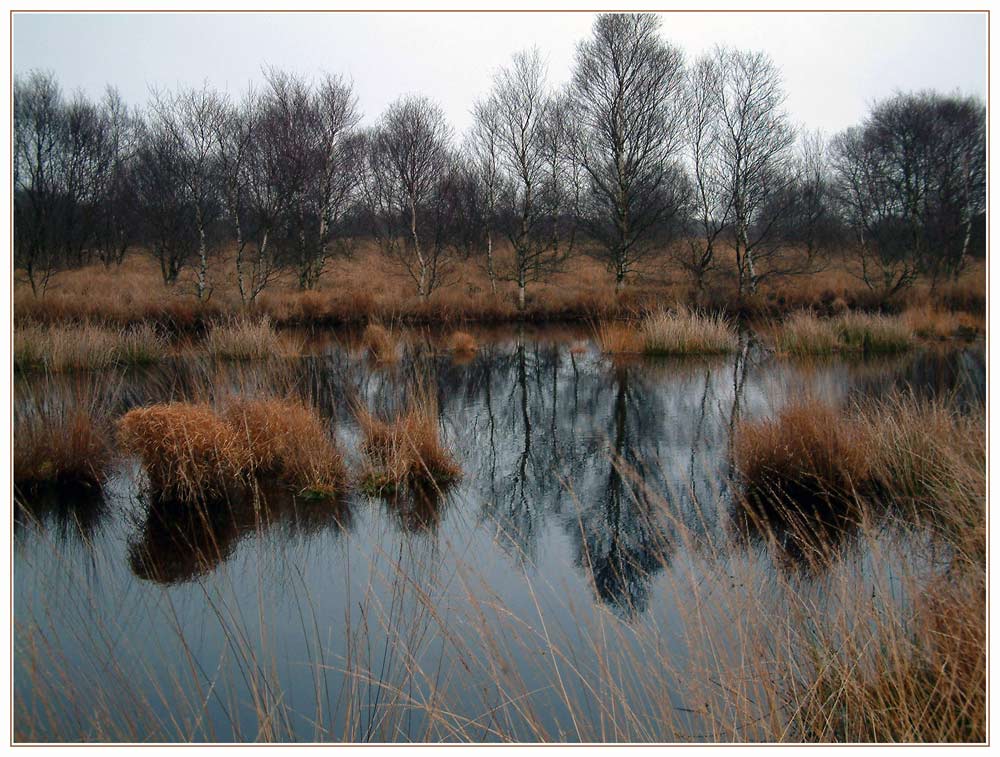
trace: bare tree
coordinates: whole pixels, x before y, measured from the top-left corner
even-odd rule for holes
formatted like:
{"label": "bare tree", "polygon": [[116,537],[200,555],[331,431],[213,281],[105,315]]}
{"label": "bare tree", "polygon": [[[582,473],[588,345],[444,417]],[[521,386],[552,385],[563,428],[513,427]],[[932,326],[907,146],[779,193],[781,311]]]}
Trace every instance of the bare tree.
{"label": "bare tree", "polygon": [[287,217],[301,289],[315,288],[331,254],[346,250],[347,240],[340,235],[342,221],[352,197],[355,175],[355,152],[351,146],[352,136],[361,116],[351,82],[337,76],[326,75],[314,87],[302,78],[270,68],[266,73],[268,88],[265,97],[268,106],[283,121],[284,131],[283,170],[286,175],[285,185],[291,197]]}
{"label": "bare tree", "polygon": [[139,225],[135,162],[139,148],[140,132],[140,115],[129,110],[116,89],[109,87],[102,102],[102,118],[108,133],[107,147],[109,154],[105,169],[99,179],[94,239],[97,254],[105,266],[120,265],[129,246],[135,241]]}
{"label": "bare tree", "polygon": [[720,124],[721,162],[732,205],[732,245],[735,256],[740,294],[754,294],[762,272],[758,270],[761,256],[773,257],[780,251],[770,244],[774,237],[775,225],[784,209],[774,199],[782,195],[792,177],[790,162],[795,136],[783,108],[785,97],[779,72],[767,54],[719,47],[714,54],[717,75],[711,79],[715,85],[713,96]]}
{"label": "bare tree", "polygon": [[505,188],[501,212],[506,234],[514,250],[513,270],[503,277],[517,282],[518,304],[522,310],[526,304],[526,290],[529,282],[537,281],[564,261],[565,251],[553,246],[551,227],[546,228],[547,221],[543,196],[548,170],[544,140],[544,129],[550,98],[545,81],[546,69],[538,50],[518,52],[509,66],[497,72],[487,106],[497,114],[491,128],[495,128],[500,149]]}
{"label": "bare tree", "polygon": [[13,92],[14,245],[15,263],[24,268],[33,292],[36,296],[43,294],[58,263],[57,216],[61,199],[57,165],[63,141],[62,95],[53,75],[36,71],[23,78],[15,78]]}
{"label": "bare tree", "polygon": [[190,199],[198,240],[198,267],[195,293],[200,301],[212,295],[208,280],[208,261],[214,247],[214,239],[210,238],[213,226],[219,215],[218,168],[218,135],[226,116],[225,100],[205,84],[199,89],[186,89],[172,95],[154,94],[153,117],[162,135],[171,140],[177,159],[168,165],[177,172],[176,178]]}
{"label": "bare tree", "polygon": [[679,111],[683,92],[683,55],[660,38],[660,17],[647,13],[622,14],[606,13],[595,18],[591,38],[578,43],[570,91],[571,107],[568,120],[581,130],[579,158],[589,180],[585,217],[589,233],[599,246],[599,255],[614,273],[616,292],[621,292],[628,277],[653,248],[652,243],[667,222],[679,214],[677,183],[680,171],[676,163],[681,143]]}
{"label": "bare tree", "polygon": [[494,238],[497,224],[498,206],[504,190],[504,184],[499,127],[500,121],[495,100],[477,102],[473,110],[474,122],[465,144],[471,168],[482,197],[482,219],[485,248],[485,266],[493,295],[497,294],[497,276],[494,258]]}
{"label": "bare tree", "polygon": [[425,299],[446,280],[454,250],[447,230],[450,220],[445,214],[448,204],[448,182],[454,182],[453,159],[450,153],[451,132],[441,108],[425,97],[407,95],[391,104],[369,136],[367,142],[367,164],[363,184],[376,235],[384,251],[399,263],[415,283],[418,296]]}
{"label": "bare tree", "polygon": [[722,125],[716,95],[719,90],[720,67],[715,56],[704,56],[694,63],[687,75],[686,100],[684,111],[684,124],[691,178],[690,213],[694,231],[687,239],[685,245],[676,251],[675,258],[693,279],[697,298],[703,296],[707,275],[715,267],[717,243],[732,222],[733,194],[730,190],[724,158]]}

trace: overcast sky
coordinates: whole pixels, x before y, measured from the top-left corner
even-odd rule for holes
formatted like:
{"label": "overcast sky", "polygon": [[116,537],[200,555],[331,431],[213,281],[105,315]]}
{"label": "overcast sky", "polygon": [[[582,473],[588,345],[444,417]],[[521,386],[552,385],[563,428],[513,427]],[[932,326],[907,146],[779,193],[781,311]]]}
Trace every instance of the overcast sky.
{"label": "overcast sky", "polygon": [[[354,80],[366,121],[372,121],[398,94],[415,92],[429,95],[440,103],[459,132],[469,125],[472,102],[488,90],[492,72],[517,50],[537,44],[547,58],[551,83],[560,84],[568,78],[576,42],[590,32],[591,13],[486,13],[30,14],[18,13],[13,17],[13,62],[15,74],[35,68],[52,70],[68,93],[78,89],[97,97],[108,83],[116,85],[129,103],[145,104],[152,86],[171,88],[207,82],[235,94],[261,79],[261,65],[268,64],[308,74],[324,70],[346,74]],[[692,57],[720,43],[768,51],[782,69],[788,94],[787,109],[795,122],[832,133],[860,120],[871,102],[897,91],[928,88],[986,96],[987,27],[985,14],[895,13],[663,13],[662,34]]]}

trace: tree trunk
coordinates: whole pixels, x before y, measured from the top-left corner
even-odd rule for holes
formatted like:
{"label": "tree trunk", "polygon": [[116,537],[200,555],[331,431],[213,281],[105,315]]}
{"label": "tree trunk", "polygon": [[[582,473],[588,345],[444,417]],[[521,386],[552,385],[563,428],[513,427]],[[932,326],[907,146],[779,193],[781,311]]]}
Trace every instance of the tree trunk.
{"label": "tree trunk", "polygon": [[496,276],[493,258],[493,246],[492,231],[488,229],[487,232],[487,270],[493,295],[496,296],[497,292],[497,287]]}
{"label": "tree trunk", "polygon": [[206,237],[203,219],[200,211],[197,215],[197,221],[199,237],[199,266],[197,286],[197,296],[199,301],[203,300],[207,281],[207,250]]}

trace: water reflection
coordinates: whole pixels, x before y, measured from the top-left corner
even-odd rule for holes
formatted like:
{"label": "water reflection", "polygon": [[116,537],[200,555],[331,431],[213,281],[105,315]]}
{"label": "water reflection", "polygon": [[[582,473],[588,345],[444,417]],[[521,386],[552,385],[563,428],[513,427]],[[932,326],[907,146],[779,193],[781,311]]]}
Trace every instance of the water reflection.
{"label": "water reflection", "polygon": [[[332,425],[355,466],[359,465],[354,409],[360,404],[387,416],[404,407],[417,384],[431,381],[440,407],[441,438],[453,451],[466,475],[450,492],[408,490],[373,503],[359,495],[332,508],[300,502],[285,492],[259,493],[248,500],[200,510],[170,502],[145,502],[132,526],[128,561],[136,575],[164,584],[201,578],[230,557],[241,540],[265,530],[279,534],[337,532],[350,527],[352,510],[361,507],[384,514],[404,534],[435,535],[474,523],[485,529],[510,563],[527,572],[552,561],[539,545],[552,549],[550,534],[561,533],[567,552],[564,563],[584,575],[595,597],[625,618],[647,610],[651,586],[670,564],[678,523],[695,536],[728,530],[740,543],[776,546],[786,561],[803,563],[848,541],[854,516],[825,505],[788,508],[747,507],[735,493],[729,441],[739,420],[773,415],[788,400],[807,392],[841,404],[905,387],[924,397],[945,397],[967,408],[985,401],[985,357],[982,349],[916,351],[908,355],[849,361],[839,359],[788,361],[767,356],[745,333],[734,356],[709,360],[609,360],[591,349],[571,349],[567,341],[540,339],[516,332],[486,343],[472,359],[456,362],[436,348],[432,339],[412,340],[396,365],[373,366],[334,341],[302,359],[251,363],[223,363],[205,359],[169,362],[117,376],[112,418],[135,406],[170,400],[209,400],[229,394],[290,393],[315,404]],[[92,535],[109,516],[98,492],[36,493],[16,497],[15,534],[31,525],[54,529],[67,538]]]}
{"label": "water reflection", "polygon": [[282,529],[285,538],[301,535],[312,536],[324,531],[337,533],[350,529],[351,511],[343,500],[303,500],[278,487],[256,490],[246,496],[235,499],[219,499],[201,502],[188,502],[147,493],[142,495],[136,504],[140,507],[136,525],[128,546],[128,562],[133,574],[142,579],[166,585],[188,582],[207,575],[232,556],[241,540],[274,529]]}

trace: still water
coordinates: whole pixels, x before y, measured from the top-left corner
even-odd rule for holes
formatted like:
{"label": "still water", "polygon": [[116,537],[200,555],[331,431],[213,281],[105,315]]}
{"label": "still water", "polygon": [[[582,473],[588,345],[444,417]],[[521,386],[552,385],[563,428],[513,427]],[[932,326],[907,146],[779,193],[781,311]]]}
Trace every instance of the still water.
{"label": "still water", "polygon": [[[442,437],[463,468],[460,482],[437,496],[406,496],[390,501],[353,492],[337,503],[307,502],[275,490],[208,515],[149,503],[137,461],[118,458],[103,493],[20,496],[14,519],[14,731],[17,740],[498,740],[707,739],[704,696],[684,681],[690,660],[689,618],[696,610],[700,629],[718,629],[718,655],[732,653],[725,640],[733,608],[693,599],[692,588],[736,572],[725,560],[751,565],[765,597],[769,581],[793,581],[804,591],[822,592],[823,572],[793,548],[774,551],[734,514],[729,441],[736,421],[773,415],[788,401],[811,395],[842,406],[903,387],[967,407],[984,403],[985,363],[982,347],[920,351],[888,359],[779,360],[748,342],[737,355],[716,359],[610,360],[584,339],[542,332],[490,334],[474,357],[460,361],[413,344],[395,365],[375,365],[337,338],[317,339],[306,358],[272,364],[168,363],[140,372],[47,382],[18,378],[15,404],[33,392],[78,392],[82,383],[98,384],[119,415],[132,407],[217,392],[289,391],[310,398],[329,419],[352,471],[361,470],[354,410],[359,402],[382,412],[401,406],[416,381],[436,386]],[[607,669],[606,647],[628,650],[634,667],[668,665],[667,698],[652,697],[633,672]],[[886,535],[888,549],[919,550],[918,536]],[[869,555],[853,553],[849,535],[841,535],[843,556],[869,570]]]}

